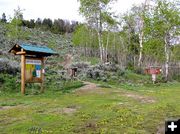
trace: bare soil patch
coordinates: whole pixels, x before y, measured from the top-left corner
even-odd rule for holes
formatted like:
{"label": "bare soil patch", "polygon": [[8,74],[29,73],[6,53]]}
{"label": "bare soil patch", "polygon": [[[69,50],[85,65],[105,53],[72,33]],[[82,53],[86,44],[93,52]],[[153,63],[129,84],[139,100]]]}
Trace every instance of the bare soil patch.
{"label": "bare soil patch", "polygon": [[97,89],[97,85],[95,83],[87,82],[84,81],[83,83],[86,85],[78,89],[79,90],[93,90]]}
{"label": "bare soil patch", "polygon": [[78,110],[74,108],[63,108],[62,111],[62,113],[71,114],[76,112]]}
{"label": "bare soil patch", "polygon": [[77,110],[77,108],[74,108],[66,107],[64,108],[55,108],[48,110],[48,113],[57,114],[69,114],[70,115],[76,112]]}
{"label": "bare soil patch", "polygon": [[79,94],[89,93],[93,93],[96,92],[94,93],[104,94],[105,93],[100,87],[99,88],[97,84],[89,82],[83,81],[84,85],[84,86],[75,90],[75,92]]}
{"label": "bare soil patch", "polygon": [[[142,103],[154,103],[156,102],[155,99],[151,98],[153,97],[138,95],[140,94],[126,92],[121,90],[122,91],[114,91],[112,92],[117,93],[119,94],[127,97],[132,98],[141,102]],[[80,88],[75,91],[77,93],[81,93],[79,94],[84,93],[91,93],[93,92],[103,94],[106,92],[104,91],[99,87],[98,86],[97,84],[89,82],[83,81],[85,85],[86,86],[84,86]]]}
{"label": "bare soil patch", "polygon": [[163,123],[162,125],[158,126],[157,131],[157,133],[155,134],[164,134],[165,132],[165,128]]}
{"label": "bare soil patch", "polygon": [[0,106],[0,110],[7,110],[13,108],[18,106]]}
{"label": "bare soil patch", "polygon": [[143,103],[155,103],[156,102],[153,98],[146,96],[142,96],[137,94],[131,93],[125,93],[124,95],[130,98],[132,98],[139,101]]}
{"label": "bare soil patch", "polygon": [[148,96],[145,96],[134,93],[130,92],[132,93],[128,92],[126,92],[121,90],[119,91],[113,91],[113,93],[116,93],[120,95],[121,96],[125,96],[129,98],[133,98],[133,99],[137,100],[142,103],[154,103],[157,101],[153,98]]}

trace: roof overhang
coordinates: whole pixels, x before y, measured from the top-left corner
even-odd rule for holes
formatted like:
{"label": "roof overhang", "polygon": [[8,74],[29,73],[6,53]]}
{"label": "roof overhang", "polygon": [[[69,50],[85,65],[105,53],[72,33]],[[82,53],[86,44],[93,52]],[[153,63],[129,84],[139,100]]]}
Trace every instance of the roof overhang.
{"label": "roof overhang", "polygon": [[49,48],[45,46],[36,45],[28,44],[16,44],[8,51],[11,53],[16,54],[14,55],[19,55],[24,54],[28,56],[44,57],[45,57],[53,55],[58,55],[58,53],[57,53],[50,48]]}

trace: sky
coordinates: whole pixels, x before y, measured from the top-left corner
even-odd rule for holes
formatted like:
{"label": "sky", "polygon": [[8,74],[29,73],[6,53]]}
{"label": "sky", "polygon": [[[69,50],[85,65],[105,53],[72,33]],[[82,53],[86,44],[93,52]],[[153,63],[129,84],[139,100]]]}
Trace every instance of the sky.
{"label": "sky", "polygon": [[[35,19],[35,21],[38,17],[42,19],[47,18],[56,19],[58,18],[67,20],[84,21],[84,18],[80,15],[78,10],[80,5],[78,1],[77,3],[77,0],[0,0],[0,18],[3,12],[4,13],[5,13],[7,17],[8,18],[13,17],[14,11],[14,9],[17,9],[18,5],[23,11],[23,17],[28,20],[31,19]],[[117,14],[125,12],[132,7],[133,4],[139,4],[145,1],[143,0],[117,0],[117,1],[113,6],[113,11],[116,11]]]}

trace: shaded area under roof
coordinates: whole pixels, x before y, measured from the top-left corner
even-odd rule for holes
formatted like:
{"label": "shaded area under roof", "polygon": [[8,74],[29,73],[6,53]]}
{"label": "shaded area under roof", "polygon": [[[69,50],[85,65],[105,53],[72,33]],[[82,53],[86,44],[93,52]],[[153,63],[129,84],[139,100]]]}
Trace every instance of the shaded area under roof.
{"label": "shaded area under roof", "polygon": [[19,44],[16,44],[11,48],[9,52],[16,54],[16,53],[21,51],[22,48],[26,53],[26,55],[33,55],[41,57],[44,56],[58,55],[58,53],[57,53],[50,48],[45,46],[36,45],[30,44],[23,43]]}

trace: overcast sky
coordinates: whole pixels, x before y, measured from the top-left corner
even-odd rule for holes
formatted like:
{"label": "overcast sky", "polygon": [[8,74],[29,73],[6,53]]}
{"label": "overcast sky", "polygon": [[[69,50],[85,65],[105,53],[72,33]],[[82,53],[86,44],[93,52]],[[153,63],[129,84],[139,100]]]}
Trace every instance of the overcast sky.
{"label": "overcast sky", "polygon": [[[44,18],[49,18],[54,19],[59,18],[63,19],[72,20],[83,21],[82,15],[81,17],[78,12],[79,4],[77,1],[78,0],[0,0],[0,18],[3,12],[6,14],[7,18],[11,17],[9,16],[13,17],[14,9],[18,9],[17,8],[19,5],[21,9],[24,9],[23,13],[24,19],[35,19],[35,20],[39,17],[43,19]],[[139,4],[143,2],[145,0],[117,0],[117,3],[113,6],[113,10],[118,14],[118,13],[122,13],[130,9],[133,4]]]}

